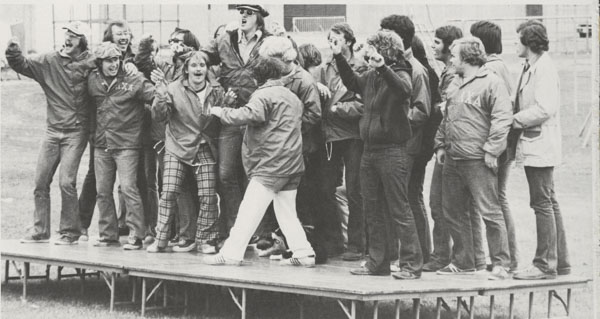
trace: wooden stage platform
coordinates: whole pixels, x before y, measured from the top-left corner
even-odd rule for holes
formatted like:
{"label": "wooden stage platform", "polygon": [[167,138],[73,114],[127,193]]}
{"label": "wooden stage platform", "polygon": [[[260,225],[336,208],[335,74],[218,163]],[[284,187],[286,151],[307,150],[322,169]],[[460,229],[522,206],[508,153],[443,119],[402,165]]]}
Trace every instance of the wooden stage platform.
{"label": "wooden stage platform", "polygon": [[[1,259],[6,261],[5,281],[18,278],[23,281],[23,298],[26,298],[28,280],[32,278],[29,273],[30,263],[78,269],[76,274],[83,279],[90,274],[89,270],[94,271],[103,277],[111,292],[110,307],[112,312],[115,302],[115,278],[118,274],[133,277],[132,301],[140,299],[142,316],[147,309],[146,303],[165,281],[174,281],[227,287],[234,301],[240,310],[242,319],[246,317],[247,290],[271,291],[306,296],[318,296],[336,299],[338,303],[348,318],[357,318],[357,302],[374,301],[373,317],[377,319],[377,303],[383,301],[396,301],[396,319],[400,314],[400,300],[413,300],[413,316],[419,318],[420,300],[430,298],[437,301],[436,306],[437,319],[445,305],[444,297],[456,299],[457,303],[456,315],[459,319],[463,310],[473,318],[474,296],[490,296],[490,318],[494,317],[494,298],[498,295],[510,295],[509,318],[513,317],[514,294],[527,292],[530,298],[529,307],[530,315],[534,293],[548,294],[548,310],[550,314],[551,301],[554,296],[563,303],[568,318],[571,305],[571,290],[586,287],[590,279],[571,276],[560,276],[554,280],[526,281],[513,280],[489,281],[486,274],[458,276],[442,276],[425,272],[420,280],[401,281],[389,276],[352,276],[348,269],[358,266],[358,262],[346,262],[334,259],[325,265],[318,265],[314,268],[280,266],[277,261],[257,257],[252,249],[247,250],[246,259],[242,266],[210,266],[202,263],[202,253],[148,253],[144,250],[136,251],[125,251],[119,247],[93,247],[92,242],[69,246],[59,246],[52,244],[22,244],[15,240],[1,240],[0,245]],[[9,277],[10,262],[15,266],[22,263],[17,277]],[[158,283],[147,293],[147,279],[159,279]],[[566,290],[567,297],[565,302],[556,292],[560,289]],[[141,296],[137,296],[137,283],[141,279]],[[189,299],[186,291],[183,302],[186,307]],[[303,316],[301,297],[299,317]],[[168,303],[165,292],[164,307]],[[468,297],[470,304],[465,302]]]}

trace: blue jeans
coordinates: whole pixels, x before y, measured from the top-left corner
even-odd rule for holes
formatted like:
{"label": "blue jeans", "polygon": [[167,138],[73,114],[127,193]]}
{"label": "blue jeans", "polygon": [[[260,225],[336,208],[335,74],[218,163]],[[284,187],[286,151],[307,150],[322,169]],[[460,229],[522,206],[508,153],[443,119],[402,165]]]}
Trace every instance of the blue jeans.
{"label": "blue jeans", "polygon": [[518,269],[518,261],[519,255],[517,246],[516,233],[514,222],[508,201],[506,189],[507,187],[512,161],[506,161],[498,166],[498,197],[501,208],[506,226],[510,257],[510,269]]}
{"label": "blue jeans", "polygon": [[113,192],[116,176],[118,173],[121,188],[127,209],[126,223],[130,230],[130,236],[140,239],[145,238],[145,228],[143,207],[141,198],[137,183],[137,176],[140,150],[134,149],[112,150],[96,148],[94,161],[96,176],[97,202],[99,210],[99,232],[100,238],[111,240],[118,240],[118,222],[116,214]]}
{"label": "blue jeans", "polygon": [[81,192],[79,198],[79,215],[82,229],[88,229],[90,226],[96,204],[96,199],[97,195],[96,188],[96,182],[94,166],[94,157],[95,147],[90,143],[89,151],[89,155],[88,172],[87,172],[82,185]]}
{"label": "blue jeans", "polygon": [[486,166],[483,160],[454,160],[446,156],[443,171],[442,193],[443,209],[451,236],[454,243],[452,263],[462,269],[473,269],[477,267],[475,244],[477,240],[481,240],[481,233],[474,232],[473,223],[473,216],[478,214],[484,219],[489,250],[492,264],[508,268],[510,263],[506,227],[498,199],[498,186],[496,174]]}
{"label": "blue jeans", "polygon": [[59,187],[61,191],[61,212],[59,234],[77,238],[81,235],[80,228],[79,211],[76,184],[76,179],[79,166],[88,138],[88,132],[87,128],[63,130],[48,128],[40,149],[35,174],[34,205],[35,203],[33,235],[49,238],[50,234],[51,203],[50,196],[50,185],[60,162],[59,181]]}
{"label": "blue jeans", "polygon": [[348,240],[347,251],[359,253],[365,253],[366,242],[365,225],[365,216],[363,212],[363,203],[360,185],[360,171],[361,159],[363,152],[363,141],[356,139],[349,139],[347,140],[335,141],[328,144],[327,156],[325,156],[321,174],[323,175],[322,192],[325,196],[324,211],[329,221],[323,224],[329,229],[329,234],[328,239],[338,241],[333,244],[334,249],[343,245],[343,238],[341,232],[341,222],[338,217],[338,204],[336,196],[336,191],[338,184],[340,175],[343,174],[345,178],[346,192],[349,213],[348,218],[348,228],[347,232]]}
{"label": "blue jeans", "polygon": [[[408,180],[412,163],[412,157],[407,154],[406,146],[402,145],[397,147],[371,150],[365,149],[362,158],[360,169],[361,186],[368,230],[369,241],[368,246],[369,255],[367,259],[366,267],[372,272],[380,274],[390,274],[390,262],[396,252],[391,251],[389,243],[395,240],[399,240],[399,265],[401,269],[417,274],[421,273],[423,263],[419,240],[415,223],[408,199]],[[392,225],[391,229],[388,225]]]}
{"label": "blue jeans", "polygon": [[243,140],[243,129],[238,126],[223,125],[221,130],[218,142],[218,147],[219,191],[221,198],[221,213],[220,220],[222,229],[221,236],[228,237],[229,231],[235,222],[244,191],[245,179],[244,169],[242,163],[241,147]]}
{"label": "blue jeans", "polygon": [[537,247],[533,263],[537,268],[546,273],[554,274],[558,271],[569,271],[571,267],[570,265],[566,240],[566,235],[561,213],[554,190],[553,171],[554,167],[530,167],[526,166],[525,171],[529,187],[530,197],[530,206],[534,210],[536,217],[537,243]]}
{"label": "blue jeans", "polygon": [[430,230],[427,213],[424,202],[423,195],[423,187],[426,169],[428,161],[431,159],[431,155],[425,156],[422,154],[418,154],[415,158],[411,172],[408,188],[408,197],[412,212],[414,217],[424,262],[428,262],[430,258],[431,248],[431,243]]}
{"label": "blue jeans", "polygon": [[[432,232],[433,244],[433,251],[430,256],[430,260],[442,265],[446,265],[450,263],[452,259],[452,246],[451,237],[448,228],[448,223],[444,215],[442,198],[443,178],[443,165],[436,162],[434,166],[430,190],[430,205],[431,213],[434,224]],[[473,214],[470,215],[473,239],[476,269],[485,269],[486,265],[486,258],[483,246],[483,227],[481,218],[477,212],[473,210]]]}

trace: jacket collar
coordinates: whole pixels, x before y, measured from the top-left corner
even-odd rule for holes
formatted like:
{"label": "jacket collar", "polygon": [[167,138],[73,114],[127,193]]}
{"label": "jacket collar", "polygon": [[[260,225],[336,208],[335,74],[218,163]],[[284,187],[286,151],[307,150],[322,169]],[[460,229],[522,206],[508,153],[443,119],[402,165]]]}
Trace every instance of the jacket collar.
{"label": "jacket collar", "polygon": [[75,62],[84,60],[89,57],[89,50],[85,50],[75,57],[74,58],[69,55],[65,53],[64,54],[64,49],[60,49],[62,50],[58,51],[58,55],[63,58],[65,58]]}
{"label": "jacket collar", "polygon": [[[252,38],[245,40],[248,42],[255,38],[258,42],[262,38],[263,32],[259,29],[258,28]],[[238,39],[237,37],[237,42],[240,43],[245,39],[245,36],[242,30],[238,28],[237,31]]]}
{"label": "jacket collar", "polygon": [[[211,83],[207,78],[206,82],[205,91],[205,96],[204,94],[205,100],[209,96],[213,89],[214,83]],[[191,87],[188,80],[182,77],[180,81],[185,89],[188,90],[193,93],[196,94],[196,93]],[[202,101],[203,103],[206,101]]]}
{"label": "jacket collar", "polygon": [[279,86],[283,86],[283,83],[281,79],[268,79],[264,84],[259,87],[260,89],[270,87]]}
{"label": "jacket collar", "polygon": [[461,77],[459,77],[461,80],[460,88],[461,88],[474,81],[475,79],[487,77],[490,72],[490,70],[484,66],[481,66],[474,76],[468,79],[465,79]]}

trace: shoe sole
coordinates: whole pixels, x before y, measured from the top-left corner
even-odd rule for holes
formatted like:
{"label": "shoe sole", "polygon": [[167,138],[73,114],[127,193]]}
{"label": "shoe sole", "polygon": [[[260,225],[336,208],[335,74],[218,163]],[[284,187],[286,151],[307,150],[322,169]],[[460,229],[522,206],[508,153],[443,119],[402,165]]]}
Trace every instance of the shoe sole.
{"label": "shoe sole", "polygon": [[196,249],[195,247],[189,248],[179,248],[176,246],[172,248],[173,252],[190,252]]}
{"label": "shoe sole", "polygon": [[513,276],[513,279],[520,280],[549,280],[556,279],[556,276],[551,275],[547,275],[531,277],[521,277],[517,275]]}
{"label": "shoe sole", "polygon": [[55,245],[63,245],[67,246],[72,245],[77,245],[78,243],[78,241],[70,242],[71,243],[67,242],[60,242],[56,241],[52,243]]}
{"label": "shoe sole", "polygon": [[444,272],[436,271],[436,274],[441,275],[460,275],[458,276],[465,275],[473,275],[478,273],[475,271],[470,271],[452,272]]}
{"label": "shoe sole", "polygon": [[142,246],[124,246],[123,249],[126,250],[141,250],[142,248]]}
{"label": "shoe sole", "polygon": [[395,279],[402,280],[411,280],[420,279],[421,277],[422,276],[418,276],[414,275],[409,277],[401,276],[400,276],[396,274],[392,274],[392,275]]}

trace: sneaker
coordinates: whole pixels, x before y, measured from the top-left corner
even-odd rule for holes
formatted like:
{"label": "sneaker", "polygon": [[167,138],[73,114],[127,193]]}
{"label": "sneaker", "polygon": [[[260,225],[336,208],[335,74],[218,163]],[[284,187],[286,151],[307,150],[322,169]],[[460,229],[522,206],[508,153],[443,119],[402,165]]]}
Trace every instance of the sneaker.
{"label": "sneaker", "polygon": [[131,236],[128,240],[128,243],[124,244],[123,247],[124,250],[138,250],[142,249],[143,245],[142,240],[138,238],[132,237]]}
{"label": "sneaker", "polygon": [[241,261],[237,261],[235,260],[229,259],[220,254],[218,254],[211,256],[207,256],[203,258],[203,262],[206,264],[211,265],[232,265],[239,266],[243,263]]}
{"label": "sneaker", "polygon": [[560,276],[564,276],[569,275],[571,274],[571,270],[572,269],[568,268],[557,269],[557,274]]}
{"label": "sneaker", "polygon": [[390,271],[393,272],[400,272],[401,270],[401,269],[398,264],[398,261],[397,261],[390,263]]}
{"label": "sneaker", "polygon": [[541,270],[538,268],[534,266],[524,270],[517,273],[513,276],[514,279],[525,280],[536,280],[551,279],[555,279],[556,275],[555,274],[551,274],[545,273]]}
{"label": "sneaker", "polygon": [[197,247],[198,252],[205,254],[216,254],[217,252],[216,247],[208,243],[203,243],[198,246]]}
{"label": "sneaker", "polygon": [[443,264],[436,261],[430,261],[423,265],[422,271],[427,272],[435,272],[447,266],[447,264]]}
{"label": "sneaker", "polygon": [[81,229],[81,234],[79,238],[80,241],[84,241],[87,242],[89,240],[88,231],[87,229]]}
{"label": "sneaker", "polygon": [[155,241],[155,237],[151,235],[147,235],[144,239],[143,243],[146,245],[150,245],[151,244]]}
{"label": "sneaker", "polygon": [[153,243],[146,248],[146,251],[150,253],[157,253],[164,252],[166,251],[166,247],[162,247],[158,246],[158,241],[154,241]]}
{"label": "sneaker", "polygon": [[347,251],[342,254],[342,260],[347,261],[357,261],[362,259],[363,258],[363,254],[359,252],[349,251]]}
{"label": "sneaker", "polygon": [[392,274],[392,275],[395,279],[404,280],[412,280],[421,278],[421,275],[407,270],[401,270],[399,271]]}
{"label": "sneaker", "polygon": [[69,236],[65,234],[62,234],[60,237],[52,241],[56,245],[73,245],[78,244],[78,239]]}
{"label": "sneaker", "polygon": [[179,239],[179,237],[177,236],[168,241],[168,246],[171,247],[178,245],[183,245],[185,243],[185,239]]}
{"label": "sneaker", "polygon": [[503,280],[511,278],[508,272],[507,269],[501,266],[494,266],[489,276],[488,277],[489,280]]}
{"label": "sneaker", "polygon": [[309,256],[297,258],[295,257],[284,259],[280,261],[280,265],[297,266],[303,266],[309,268],[315,267],[315,257],[316,256],[313,255]]}
{"label": "sneaker", "polygon": [[187,241],[183,241],[183,245],[181,242],[174,246],[173,247],[173,251],[176,252],[189,252],[195,249],[196,249],[196,244],[195,240],[185,240]]}
{"label": "sneaker", "polygon": [[35,234],[36,235],[28,235],[21,239],[20,242],[23,243],[47,243],[49,242],[49,238],[44,236]]}
{"label": "sneaker", "polygon": [[96,247],[101,247],[120,246],[120,242],[117,240],[111,240],[103,238],[100,238],[92,245]]}
{"label": "sneaker", "polygon": [[475,273],[475,269],[461,269],[454,265],[454,264],[450,263],[450,264],[443,268],[437,271],[436,270],[436,274],[441,275],[470,275]]}

